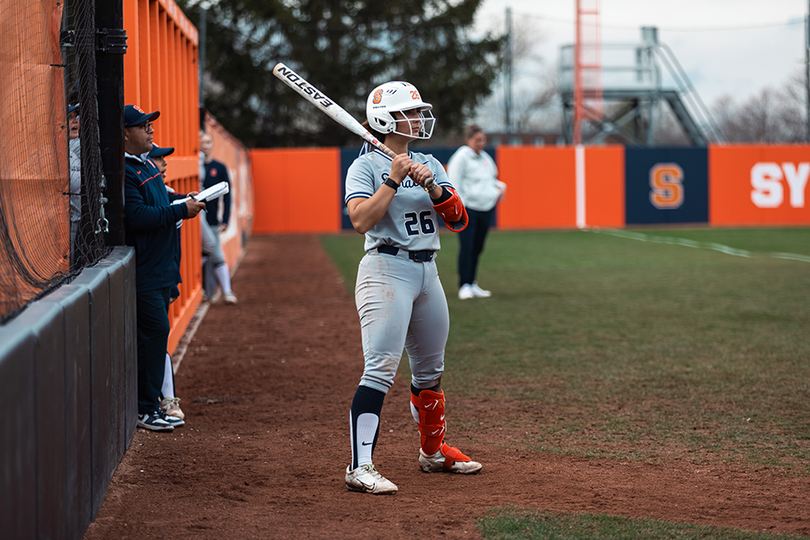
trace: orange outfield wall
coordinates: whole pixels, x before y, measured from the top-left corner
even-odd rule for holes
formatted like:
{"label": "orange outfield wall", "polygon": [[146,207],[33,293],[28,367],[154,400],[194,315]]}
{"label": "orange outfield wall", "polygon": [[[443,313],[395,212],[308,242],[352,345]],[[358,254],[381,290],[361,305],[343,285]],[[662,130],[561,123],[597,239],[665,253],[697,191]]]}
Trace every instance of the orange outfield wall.
{"label": "orange outfield wall", "polygon": [[[509,229],[568,228],[577,227],[575,147],[557,147],[553,148],[500,146],[496,149],[499,178],[507,183],[507,193],[497,212],[498,228]],[[622,146],[585,147],[585,224],[589,226],[620,227],[624,225],[625,204],[624,185],[624,150]]]}
{"label": "orange outfield wall", "polygon": [[807,200],[807,186],[810,173],[810,147],[803,145],[784,146],[736,145],[732,146],[710,146],[708,151],[709,175],[709,220],[712,225],[807,225],[810,221],[810,207]]}
{"label": "orange outfield wall", "polygon": [[499,176],[507,185],[507,193],[497,212],[499,229],[565,228],[575,226],[576,216],[575,155],[573,147],[551,148],[498,146],[496,150]]}
{"label": "orange outfield wall", "polygon": [[256,234],[269,233],[290,233],[335,232],[341,229],[342,204],[340,186],[340,151],[336,148],[298,148],[294,149],[258,149],[250,151],[254,194],[255,213],[252,232]]}
{"label": "orange outfield wall", "polygon": [[624,227],[625,223],[625,154],[623,146],[603,146],[585,148],[585,224],[589,227]]}

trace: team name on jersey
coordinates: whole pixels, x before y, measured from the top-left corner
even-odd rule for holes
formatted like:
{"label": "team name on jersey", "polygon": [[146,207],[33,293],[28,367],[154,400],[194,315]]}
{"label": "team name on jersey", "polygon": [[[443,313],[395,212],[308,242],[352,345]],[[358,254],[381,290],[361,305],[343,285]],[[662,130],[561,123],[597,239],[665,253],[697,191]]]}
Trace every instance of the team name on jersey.
{"label": "team name on jersey", "polygon": [[[413,180],[407,177],[400,183],[400,187],[403,188],[422,187],[417,185]],[[388,179],[389,175],[388,173],[383,173],[381,176],[383,182]],[[435,175],[433,178],[435,182]]]}

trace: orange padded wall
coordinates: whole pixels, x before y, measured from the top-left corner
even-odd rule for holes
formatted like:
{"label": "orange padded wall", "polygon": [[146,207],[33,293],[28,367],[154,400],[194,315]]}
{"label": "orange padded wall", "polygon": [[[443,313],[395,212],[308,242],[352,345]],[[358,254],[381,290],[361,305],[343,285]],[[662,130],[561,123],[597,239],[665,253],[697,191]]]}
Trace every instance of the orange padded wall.
{"label": "orange padded wall", "polygon": [[550,148],[534,147],[515,147],[499,146],[496,151],[500,178],[508,184],[505,200],[498,207],[498,227],[504,229],[561,228],[574,227],[576,222],[575,156],[573,147]]}
{"label": "orange padded wall", "polygon": [[810,147],[803,145],[782,146],[749,145],[709,146],[709,221],[713,225],[810,225],[810,203],[807,199],[810,170]]}
{"label": "orange padded wall", "polygon": [[342,209],[340,175],[340,151],[336,148],[298,148],[294,149],[256,149],[250,151],[254,192],[255,213],[253,223],[253,234],[284,233],[336,232],[340,230]]}
{"label": "orange padded wall", "polygon": [[588,227],[623,227],[625,223],[625,156],[624,147],[620,146],[602,146],[585,148],[585,222]]}

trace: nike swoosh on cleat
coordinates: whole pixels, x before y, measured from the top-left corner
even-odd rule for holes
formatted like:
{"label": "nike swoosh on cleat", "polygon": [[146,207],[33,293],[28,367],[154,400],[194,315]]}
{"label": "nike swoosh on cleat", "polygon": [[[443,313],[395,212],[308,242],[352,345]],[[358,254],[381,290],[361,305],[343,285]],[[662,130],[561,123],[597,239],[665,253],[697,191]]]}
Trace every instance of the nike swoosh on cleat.
{"label": "nike swoosh on cleat", "polygon": [[372,445],[374,443],[372,442],[362,442],[361,445],[364,446]]}
{"label": "nike swoosh on cleat", "polygon": [[376,483],[375,482],[371,483],[367,483],[362,480],[363,479],[357,478],[357,481],[361,484],[367,489],[371,491],[376,487]]}

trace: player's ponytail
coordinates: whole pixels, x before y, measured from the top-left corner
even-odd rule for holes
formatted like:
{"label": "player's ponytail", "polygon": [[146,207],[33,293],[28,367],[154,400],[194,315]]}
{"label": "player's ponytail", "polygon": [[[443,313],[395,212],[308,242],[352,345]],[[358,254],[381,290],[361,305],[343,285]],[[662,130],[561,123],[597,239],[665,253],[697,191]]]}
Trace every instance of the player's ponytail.
{"label": "player's ponytail", "polygon": [[386,134],[383,134],[371,128],[370,124],[367,119],[366,121],[362,122],[362,126],[367,129],[368,129],[371,134],[377,139],[381,142],[385,143]]}

